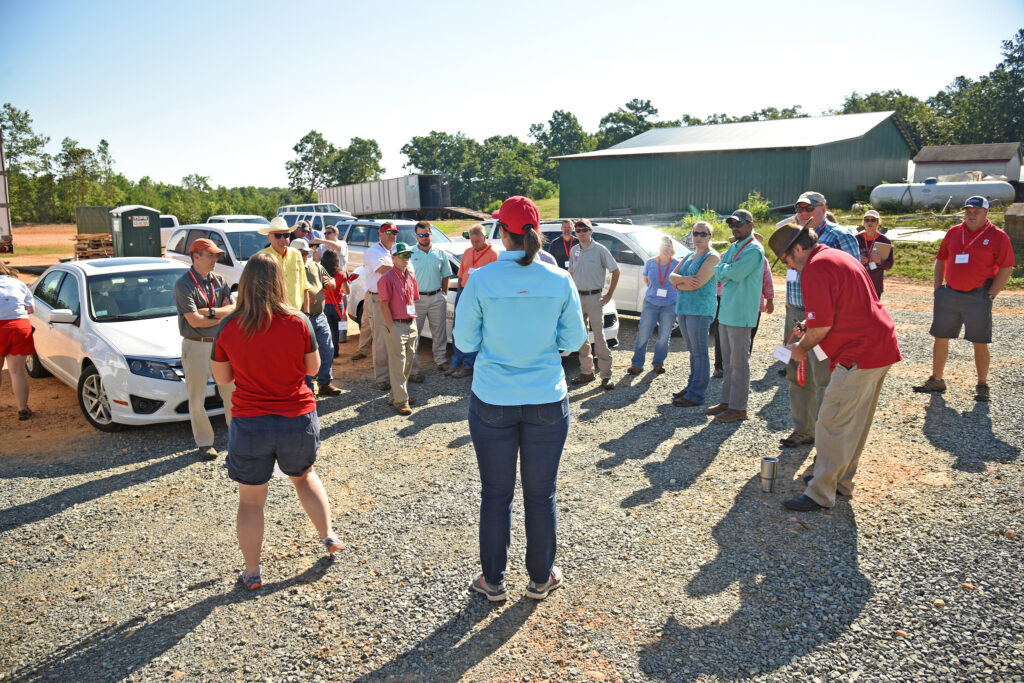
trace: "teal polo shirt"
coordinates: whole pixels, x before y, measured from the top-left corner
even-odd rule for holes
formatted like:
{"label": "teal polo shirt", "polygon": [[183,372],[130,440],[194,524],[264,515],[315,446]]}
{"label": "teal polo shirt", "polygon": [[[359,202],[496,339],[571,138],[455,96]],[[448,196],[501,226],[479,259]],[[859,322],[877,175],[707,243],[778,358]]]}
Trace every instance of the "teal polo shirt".
{"label": "teal polo shirt", "polygon": [[411,261],[420,292],[431,292],[441,289],[442,279],[446,277],[451,277],[452,273],[446,252],[434,246],[430,247],[429,251],[425,252],[417,246],[412,249]]}

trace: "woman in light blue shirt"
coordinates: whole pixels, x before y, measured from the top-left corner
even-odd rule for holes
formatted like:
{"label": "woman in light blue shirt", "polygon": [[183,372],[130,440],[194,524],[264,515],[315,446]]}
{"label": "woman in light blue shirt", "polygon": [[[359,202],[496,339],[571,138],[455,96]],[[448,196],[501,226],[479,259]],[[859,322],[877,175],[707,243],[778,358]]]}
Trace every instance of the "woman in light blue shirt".
{"label": "woman in light blue shirt", "polygon": [[638,325],[633,357],[627,373],[632,375],[641,374],[648,344],[656,324],[658,328],[658,334],[653,357],[653,372],[660,374],[665,372],[664,363],[668,353],[671,332],[675,322],[677,296],[669,277],[679,263],[678,259],[673,258],[675,249],[671,239],[667,235],[661,239],[658,256],[647,260],[644,267],[643,276],[647,288]]}
{"label": "woman in light blue shirt", "polygon": [[556,544],[556,518],[555,495],[558,465],[569,428],[568,393],[559,350],[577,350],[587,338],[578,293],[568,273],[535,259],[542,246],[537,206],[527,198],[518,196],[507,199],[493,216],[499,221],[504,248],[497,261],[478,271],[469,279],[458,304],[454,334],[463,351],[480,351],[475,364],[469,408],[469,425],[481,477],[481,499],[479,538],[482,572],[470,586],[493,602],[507,599],[505,581],[517,463],[521,471],[526,526],[526,566],[530,579],[526,595],[541,600],[562,583],[562,573],[554,563]]}
{"label": "woman in light blue shirt", "polygon": [[687,385],[682,391],[673,394],[673,406],[688,407],[702,405],[710,378],[710,361],[708,351],[709,329],[717,308],[716,283],[713,270],[720,260],[719,254],[710,247],[712,228],[708,223],[702,221],[695,223],[691,234],[695,251],[684,258],[670,279],[677,292],[676,312],[680,329],[688,345],[690,358],[690,374]]}

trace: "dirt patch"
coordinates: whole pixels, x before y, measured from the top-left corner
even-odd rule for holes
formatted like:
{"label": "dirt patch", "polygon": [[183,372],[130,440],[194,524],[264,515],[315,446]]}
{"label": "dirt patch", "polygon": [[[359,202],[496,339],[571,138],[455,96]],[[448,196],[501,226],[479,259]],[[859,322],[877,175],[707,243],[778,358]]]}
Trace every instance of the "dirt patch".
{"label": "dirt patch", "polygon": [[5,370],[2,374],[2,389],[0,393],[0,419],[3,423],[3,459],[6,464],[17,464],[29,460],[33,463],[48,462],[66,462],[80,453],[89,453],[93,442],[97,442],[97,449],[103,436],[85,420],[79,408],[75,391],[54,377],[30,379],[29,404],[35,413],[28,421],[17,420],[17,408],[12,394],[9,373]]}

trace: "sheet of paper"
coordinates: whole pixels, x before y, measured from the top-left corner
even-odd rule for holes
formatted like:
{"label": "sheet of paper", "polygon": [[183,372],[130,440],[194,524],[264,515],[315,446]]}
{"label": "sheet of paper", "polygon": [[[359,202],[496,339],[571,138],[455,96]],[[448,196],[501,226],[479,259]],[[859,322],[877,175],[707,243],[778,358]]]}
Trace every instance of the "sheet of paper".
{"label": "sheet of paper", "polygon": [[785,346],[780,344],[776,346],[774,351],[773,356],[784,363],[789,363],[791,359],[792,353],[790,349]]}
{"label": "sheet of paper", "polygon": [[798,271],[791,269],[787,269],[786,278],[787,282],[795,282],[798,278]]}
{"label": "sheet of paper", "polygon": [[812,350],[819,362],[827,360],[828,356],[821,348],[819,345],[815,345]]}

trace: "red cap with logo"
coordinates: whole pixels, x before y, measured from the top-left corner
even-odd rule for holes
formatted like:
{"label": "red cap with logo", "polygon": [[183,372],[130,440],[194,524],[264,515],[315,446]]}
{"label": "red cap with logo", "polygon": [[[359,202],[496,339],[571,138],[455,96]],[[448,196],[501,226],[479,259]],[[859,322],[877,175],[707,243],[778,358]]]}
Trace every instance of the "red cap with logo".
{"label": "red cap with logo", "polygon": [[540,220],[538,206],[530,199],[523,196],[513,196],[504,201],[499,210],[493,213],[492,217],[498,220],[500,224],[512,233],[523,234],[528,230],[535,230],[539,228]]}

